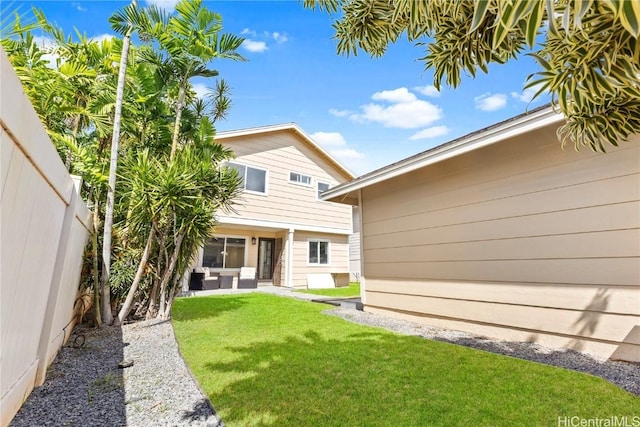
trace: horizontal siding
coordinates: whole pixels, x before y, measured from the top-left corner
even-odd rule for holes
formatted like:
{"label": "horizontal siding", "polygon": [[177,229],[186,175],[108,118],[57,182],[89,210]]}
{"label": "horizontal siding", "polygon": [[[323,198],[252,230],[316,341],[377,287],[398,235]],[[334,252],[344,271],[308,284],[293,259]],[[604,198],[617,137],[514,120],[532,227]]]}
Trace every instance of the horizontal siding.
{"label": "horizontal siding", "polygon": [[351,274],[352,279],[358,281],[361,273],[361,255],[360,232],[349,235],[349,270]]}
{"label": "horizontal siding", "polygon": [[365,251],[365,261],[364,265],[366,276],[393,278],[418,279],[422,278],[448,280],[515,282],[584,284],[605,285],[624,285],[628,286],[637,285],[640,277],[638,257],[628,258],[582,259],[517,260],[452,261],[448,262],[400,262],[372,263],[367,260]]}
{"label": "horizontal siding", "polygon": [[576,215],[575,210],[569,210],[507,218],[497,218],[474,222],[456,223],[445,216],[436,219],[432,217],[430,221],[406,225],[403,231],[392,231],[373,224],[367,225],[366,247],[372,249],[388,247],[390,235],[394,236],[394,241],[401,241],[404,245],[413,246],[425,243],[434,244],[520,238],[542,236],[566,235],[571,234],[636,229],[640,215],[640,205],[635,201],[583,208],[579,221],[575,221]]}
{"label": "horizontal siding", "polygon": [[554,126],[468,153],[363,189],[362,238],[367,305],[400,313],[412,313],[439,321],[449,319],[456,324],[474,323],[492,331],[510,329],[566,338],[568,346],[571,340],[605,343],[615,351],[615,342],[632,346],[640,345],[640,339],[632,333],[640,324],[640,140],[638,136],[605,154],[560,149]]}
{"label": "horizontal siding", "polygon": [[[386,218],[380,219],[374,223],[367,222],[363,225],[365,236],[381,232],[390,233],[397,231],[406,231],[407,226],[414,228],[421,224],[428,224],[432,226],[458,224],[535,215],[607,205],[621,204],[638,201],[640,192],[640,182],[637,174],[626,175],[564,187],[550,189],[507,197],[501,197],[498,189],[495,194],[484,194],[487,199],[472,203],[465,199],[458,200],[456,206],[441,206],[449,200],[443,196],[435,198],[428,203],[418,199],[413,199],[414,209],[419,209],[418,205],[428,205],[429,210],[407,216],[406,210],[398,210],[399,217],[394,217],[389,208],[389,204],[378,200],[374,203],[367,201],[367,206],[371,205],[370,209],[382,208],[388,211]],[[575,212],[578,217],[581,212]],[[509,185],[507,179],[504,184]],[[434,209],[437,202],[438,209]]]}
{"label": "horizontal siding", "polygon": [[480,302],[529,306],[573,310],[582,310],[587,309],[598,312],[606,311],[619,314],[632,315],[640,315],[640,286],[622,288],[592,285],[542,284],[522,283],[513,282],[509,283],[439,281],[417,280],[392,280],[367,277],[366,288],[368,292],[372,292],[392,295],[401,294],[447,299],[465,300]]}
{"label": "horizontal siding", "polygon": [[[336,273],[349,273],[348,244],[348,236],[344,235],[340,235],[300,232],[295,232],[294,237],[293,266],[293,283],[295,287],[307,287],[307,274]],[[330,240],[330,265],[322,266],[308,265],[308,239],[315,239]]]}
{"label": "horizontal siding", "polygon": [[[621,342],[626,339],[630,331],[629,322],[635,320],[630,316],[601,312],[587,312],[518,305],[489,303],[473,301],[435,298],[410,295],[392,295],[373,292],[367,292],[367,305],[377,306],[419,313],[426,313],[432,316],[449,318],[489,324],[497,326],[506,326],[538,332],[567,335],[595,340]],[[630,343],[640,345],[638,337],[632,335]]]}
{"label": "horizontal siding", "polygon": [[348,240],[349,246],[349,258],[351,259],[355,259],[359,260],[360,258],[360,233],[354,233],[350,235],[349,236]]}
{"label": "horizontal siding", "polygon": [[366,249],[366,258],[368,263],[403,262],[409,263],[418,262],[449,261],[471,261],[486,260],[489,256],[491,261],[504,260],[535,260],[585,258],[620,258],[637,256],[640,251],[640,232],[636,229],[627,229],[623,230],[608,231],[574,234],[512,238],[476,240],[447,243],[435,243],[407,245],[392,247]]}
{"label": "horizontal siding", "polygon": [[[323,182],[334,186],[348,180],[314,150],[290,132],[275,132],[261,135],[221,140],[223,144],[235,152],[237,162],[267,170],[267,196],[245,193],[237,199],[234,208],[237,212],[231,215],[247,219],[257,219],[324,227],[351,229],[351,206],[317,200],[317,182]],[[304,186],[289,182],[289,172],[296,172],[312,176],[312,186]]]}
{"label": "horizontal siding", "polygon": [[[637,174],[640,168],[637,152],[637,143],[629,143],[604,155],[585,150],[577,153],[571,150],[562,150],[558,142],[536,146],[536,150],[523,157],[522,152],[531,151],[526,142],[512,139],[483,149],[490,153],[475,152],[363,189],[368,206],[363,214],[363,223],[369,223],[394,217],[409,217],[416,214],[459,206],[468,206],[483,202],[556,189],[561,189],[581,184]],[[500,168],[481,166],[500,163]],[[614,168],[602,167],[603,163],[614,165]],[[512,154],[507,156],[503,151]]]}

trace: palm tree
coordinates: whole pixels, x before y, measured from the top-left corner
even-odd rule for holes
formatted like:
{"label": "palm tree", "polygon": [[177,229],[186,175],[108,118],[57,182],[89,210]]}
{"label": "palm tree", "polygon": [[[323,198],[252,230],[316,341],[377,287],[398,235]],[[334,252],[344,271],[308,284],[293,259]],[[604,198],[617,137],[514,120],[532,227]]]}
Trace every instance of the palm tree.
{"label": "palm tree", "polygon": [[172,138],[170,160],[174,158],[180,134],[181,120],[190,79],[194,77],[213,77],[218,75],[217,71],[206,67],[212,60],[220,58],[241,61],[247,60],[236,51],[245,39],[231,34],[220,34],[222,27],[222,19],[220,15],[211,11],[204,7],[201,0],[182,0],[175,6],[176,14],[170,17],[162,10],[153,6],[148,9],[147,16],[144,21],[147,25],[145,31],[157,40],[161,52],[147,58],[160,67],[167,78],[176,82],[178,91],[175,107],[175,121]]}
{"label": "palm tree", "polygon": [[545,92],[551,94],[554,104],[565,116],[568,122],[557,130],[562,143],[573,143],[576,149],[584,146],[597,151],[604,151],[607,143],[616,146],[633,134],[640,132],[640,0],[574,1],[489,0],[391,1],[349,0],[303,0],[305,7],[322,9],[337,17],[333,23],[338,53],[355,55],[362,50],[374,56],[382,56],[390,44],[405,36],[426,52],[420,59],[434,74],[434,86],[439,89],[443,81],[454,88],[459,86],[463,73],[474,77],[479,70],[488,73],[490,62],[503,63],[516,58],[527,49],[535,50],[531,55],[540,64],[540,71],[528,76],[525,89],[534,89],[537,97]]}
{"label": "palm tree", "polygon": [[167,316],[175,293],[175,284],[184,272],[197,249],[211,233],[215,224],[215,213],[220,209],[228,209],[239,190],[240,181],[236,173],[226,168],[221,168],[221,164],[232,157],[231,151],[213,143],[209,133],[208,145],[190,145],[177,152],[173,161],[151,156],[148,150],[143,150],[129,160],[126,169],[130,172],[125,179],[125,185],[135,200],[129,226],[139,235],[146,235],[145,249],[137,269],[136,275],[115,322],[120,323],[127,317],[150,260],[154,245],[160,253],[166,253],[165,260],[153,259],[157,276],[155,290],[150,298],[148,312],[150,317],[157,315],[163,318]]}
{"label": "palm tree", "polygon": [[[114,205],[115,190],[118,156],[122,107],[127,65],[131,36],[134,30],[134,26],[131,22],[127,28],[124,36],[122,50],[119,67],[118,80],[116,92],[116,102],[113,121],[113,127],[107,195],[104,224],[103,245],[102,255],[103,263],[101,283],[101,312],[103,322],[108,325],[112,323],[113,317],[111,310],[110,297],[110,286],[109,279],[111,260],[111,247]],[[137,0],[132,0],[132,3],[128,6],[130,15],[135,15],[137,8]]]}

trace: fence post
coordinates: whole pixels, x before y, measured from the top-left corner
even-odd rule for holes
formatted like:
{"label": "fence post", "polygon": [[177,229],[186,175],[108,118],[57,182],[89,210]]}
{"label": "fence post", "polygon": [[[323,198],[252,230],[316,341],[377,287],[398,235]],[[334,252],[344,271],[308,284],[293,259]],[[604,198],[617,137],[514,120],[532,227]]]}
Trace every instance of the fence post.
{"label": "fence post", "polygon": [[39,386],[43,384],[45,379],[48,362],[49,346],[51,343],[51,334],[56,311],[64,307],[58,307],[58,299],[62,285],[62,281],[72,228],[75,218],[76,204],[80,199],[75,187],[71,193],[69,201],[66,207],[54,267],[48,299],[39,342],[37,355],[38,359],[38,366],[35,381],[35,386]]}

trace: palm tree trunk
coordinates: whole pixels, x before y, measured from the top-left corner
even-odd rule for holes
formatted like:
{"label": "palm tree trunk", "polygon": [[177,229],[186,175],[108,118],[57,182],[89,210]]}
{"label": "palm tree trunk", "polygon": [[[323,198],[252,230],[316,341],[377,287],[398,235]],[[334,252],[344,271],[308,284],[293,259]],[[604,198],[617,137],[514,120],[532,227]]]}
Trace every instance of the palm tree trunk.
{"label": "palm tree trunk", "polygon": [[170,161],[172,161],[176,152],[179,134],[182,112],[183,111],[186,94],[187,81],[185,80],[181,85],[179,90],[178,99],[176,106],[176,117],[174,127],[172,142],[170,157]]}
{"label": "palm tree trunk", "polygon": [[[102,321],[100,309],[100,279],[98,271],[98,243],[99,221],[99,215],[98,194],[95,195],[93,210],[93,222],[94,228],[92,236],[92,264],[93,286],[93,301],[94,319],[97,327],[102,326]],[[93,192],[93,187],[91,191]]]}
{"label": "palm tree trunk", "polygon": [[128,315],[136,292],[143,275],[149,256],[155,233],[155,222],[151,228],[143,254],[133,282],[129,290],[125,301],[118,315],[113,322],[117,325],[121,324]]}
{"label": "palm tree trunk", "polygon": [[165,320],[166,288],[175,268],[180,251],[182,242],[185,236],[186,230],[181,230],[176,241],[174,250],[171,256],[164,274],[163,279],[160,285],[160,302],[159,306],[158,315]]}
{"label": "palm tree trunk", "polygon": [[177,274],[174,275],[174,279],[169,295],[170,296],[167,302],[164,314],[164,319],[168,319],[170,316],[172,305],[175,299],[179,293],[179,288],[178,283],[183,275]]}
{"label": "palm tree trunk", "polygon": [[151,292],[149,298],[147,311],[145,317],[146,320],[148,320],[155,317],[157,313],[157,306],[156,302],[160,285],[161,279],[159,273],[162,269],[164,248],[165,237],[161,235],[161,237],[158,242],[158,252],[156,270],[155,277]]}
{"label": "palm tree trunk", "polygon": [[[102,283],[102,316],[104,323],[108,325],[112,323],[113,317],[111,310],[110,297],[110,282],[109,278],[110,274],[111,248],[113,217],[115,187],[119,144],[121,117],[128,56],[131,36],[133,29],[131,26],[123,40],[123,44],[119,69],[114,116],[114,121],[111,150],[107,198],[104,226],[103,245],[102,258],[103,256]],[[132,0],[132,6],[137,7],[137,0]]]}

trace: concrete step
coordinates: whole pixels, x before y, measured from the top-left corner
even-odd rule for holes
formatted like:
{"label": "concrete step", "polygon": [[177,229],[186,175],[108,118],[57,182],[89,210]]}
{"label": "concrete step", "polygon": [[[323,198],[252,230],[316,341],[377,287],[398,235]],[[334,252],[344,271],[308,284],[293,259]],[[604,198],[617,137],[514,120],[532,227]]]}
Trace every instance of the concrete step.
{"label": "concrete step", "polygon": [[363,309],[363,305],[360,297],[356,298],[315,298],[310,301],[315,302],[322,303],[332,305],[338,307],[340,307],[362,311]]}

